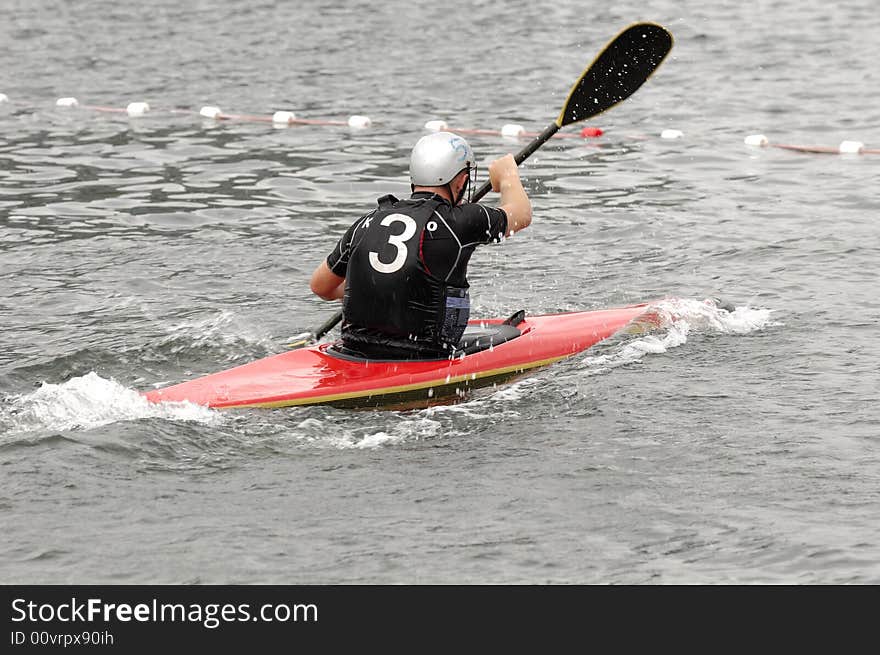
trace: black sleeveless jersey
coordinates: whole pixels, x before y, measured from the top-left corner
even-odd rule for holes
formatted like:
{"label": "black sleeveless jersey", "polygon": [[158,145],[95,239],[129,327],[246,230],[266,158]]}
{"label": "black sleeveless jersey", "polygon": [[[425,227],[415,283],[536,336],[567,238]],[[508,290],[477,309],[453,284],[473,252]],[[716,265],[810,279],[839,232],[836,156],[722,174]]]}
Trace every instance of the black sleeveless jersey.
{"label": "black sleeveless jersey", "polygon": [[454,206],[439,195],[419,191],[404,201],[389,195],[379,199],[377,209],[362,217],[349,228],[327,259],[327,265],[334,274],[346,277],[343,310],[342,336],[345,347],[368,355],[401,356],[446,356],[456,347],[469,317],[467,266],[475,246],[501,240],[508,227],[504,210],[473,203]]}

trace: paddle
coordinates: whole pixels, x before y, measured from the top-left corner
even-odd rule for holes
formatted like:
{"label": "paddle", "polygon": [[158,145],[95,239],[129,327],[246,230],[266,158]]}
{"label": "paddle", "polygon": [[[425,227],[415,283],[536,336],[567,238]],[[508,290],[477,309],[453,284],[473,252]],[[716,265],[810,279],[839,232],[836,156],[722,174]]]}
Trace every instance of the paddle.
{"label": "paddle", "polygon": [[[515,156],[516,163],[520,164],[543,145],[562,127],[599,115],[629,97],[642,86],[663,61],[674,43],[671,34],[660,25],[644,22],[630,25],[611,40],[572,86],[558,118]],[[300,347],[323,336],[343,318],[342,310],[338,312],[315,331],[297,335],[296,340],[289,344],[290,349]],[[472,195],[472,202],[478,202],[491,188],[491,182],[487,181]]]}

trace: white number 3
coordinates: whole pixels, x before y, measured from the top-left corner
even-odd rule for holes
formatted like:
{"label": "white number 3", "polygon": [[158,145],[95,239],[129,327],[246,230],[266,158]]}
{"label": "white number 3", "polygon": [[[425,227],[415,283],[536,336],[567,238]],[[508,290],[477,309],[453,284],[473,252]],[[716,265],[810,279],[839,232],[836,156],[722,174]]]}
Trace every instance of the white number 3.
{"label": "white number 3", "polygon": [[374,251],[369,251],[369,259],[370,263],[374,269],[381,273],[393,273],[400,269],[403,265],[407,256],[407,250],[405,242],[414,236],[417,229],[417,225],[414,219],[406,215],[395,213],[387,216],[381,221],[380,225],[389,226],[397,222],[403,223],[405,227],[404,231],[398,235],[391,234],[388,239],[388,243],[395,246],[398,250],[393,261],[389,263],[385,263],[380,260],[378,254]]}

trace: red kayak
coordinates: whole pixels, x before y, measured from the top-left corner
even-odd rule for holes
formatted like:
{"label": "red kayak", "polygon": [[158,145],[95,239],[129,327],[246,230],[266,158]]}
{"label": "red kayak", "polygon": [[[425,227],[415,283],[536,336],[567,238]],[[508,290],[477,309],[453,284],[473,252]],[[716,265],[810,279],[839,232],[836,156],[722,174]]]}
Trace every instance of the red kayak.
{"label": "red kayak", "polygon": [[216,408],[277,407],[318,404],[366,407],[391,406],[425,406],[458,397],[471,388],[509,379],[525,371],[548,365],[582,351],[611,336],[643,315],[652,323],[647,303],[614,309],[524,317],[520,311],[509,319],[471,320],[456,357],[439,360],[381,361],[364,359],[339,351],[338,344],[327,343],[274,355],[234,368],[146,393],[150,402],[185,401]]}

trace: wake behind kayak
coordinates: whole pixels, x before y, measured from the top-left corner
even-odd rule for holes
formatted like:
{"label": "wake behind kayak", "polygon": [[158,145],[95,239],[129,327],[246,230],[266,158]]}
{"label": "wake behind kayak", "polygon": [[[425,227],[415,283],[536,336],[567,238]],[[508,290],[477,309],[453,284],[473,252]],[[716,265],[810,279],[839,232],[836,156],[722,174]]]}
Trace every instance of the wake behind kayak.
{"label": "wake behind kayak", "polygon": [[650,305],[641,304],[612,309],[525,317],[510,331],[504,319],[470,320],[459,356],[440,360],[381,361],[360,358],[337,350],[336,344],[322,344],[267,357],[247,364],[143,394],[152,402],[186,401],[214,408],[279,407],[322,404],[351,407],[427,406],[460,397],[470,389],[510,379],[527,371],[543,367],[585,350],[616,333],[646,312]]}

